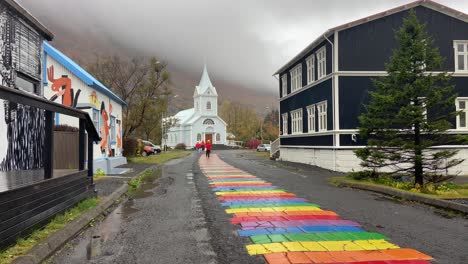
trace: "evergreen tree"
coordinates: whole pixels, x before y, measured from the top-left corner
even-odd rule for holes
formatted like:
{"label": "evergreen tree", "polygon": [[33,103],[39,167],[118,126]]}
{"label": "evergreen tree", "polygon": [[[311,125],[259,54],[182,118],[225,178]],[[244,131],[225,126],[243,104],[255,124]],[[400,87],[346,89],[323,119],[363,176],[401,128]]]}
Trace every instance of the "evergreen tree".
{"label": "evergreen tree", "polygon": [[459,113],[454,110],[456,96],[453,91],[453,86],[449,85],[450,75],[445,72],[439,73],[432,72],[441,70],[443,60],[437,48],[433,48],[433,39],[425,32],[425,25],[419,22],[413,9],[404,20],[402,26],[396,33],[396,39],[399,46],[394,52],[386,66],[387,76],[373,80],[376,87],[376,91],[370,91],[370,102],[365,106],[366,110],[359,118],[360,124],[359,131],[362,138],[367,139],[367,148],[356,150],[356,154],[362,161],[361,165],[376,170],[385,167],[395,173],[401,173],[413,176],[415,185],[423,186],[425,177],[428,181],[438,182],[450,167],[460,164],[464,160],[454,158],[458,150],[431,148],[431,147],[449,144],[466,140],[462,137],[449,134],[447,130],[453,127],[449,120],[454,120]]}

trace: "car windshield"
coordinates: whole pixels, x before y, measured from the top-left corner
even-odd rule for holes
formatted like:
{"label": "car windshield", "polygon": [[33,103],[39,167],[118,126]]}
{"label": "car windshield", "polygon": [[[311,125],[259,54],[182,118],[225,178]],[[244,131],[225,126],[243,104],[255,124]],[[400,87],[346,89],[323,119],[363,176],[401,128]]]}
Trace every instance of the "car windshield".
{"label": "car windshield", "polygon": [[270,147],[270,144],[266,144],[263,146],[267,147]]}

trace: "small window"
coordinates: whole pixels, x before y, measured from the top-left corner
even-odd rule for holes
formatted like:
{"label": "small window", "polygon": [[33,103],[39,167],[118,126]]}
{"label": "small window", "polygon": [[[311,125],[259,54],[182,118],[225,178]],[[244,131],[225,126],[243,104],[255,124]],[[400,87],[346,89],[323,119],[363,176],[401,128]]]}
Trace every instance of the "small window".
{"label": "small window", "polygon": [[201,141],[202,136],[201,135],[199,132],[197,135],[197,141]]}
{"label": "small window", "polygon": [[32,93],[39,94],[39,92],[37,88],[38,87],[38,83],[37,81],[33,81],[32,79],[27,77],[22,74],[19,73],[16,78],[16,86],[18,89]]}
{"label": "small window", "polygon": [[214,125],[214,121],[211,119],[205,119],[203,122],[204,125]]}
{"label": "small window", "polygon": [[306,62],[307,66],[307,84],[308,84],[312,83],[315,79],[315,58],[314,56],[310,56],[307,60]]}
{"label": "small window", "polygon": [[211,110],[212,108],[211,103],[209,100],[206,105],[207,110]]}
{"label": "small window", "polygon": [[303,113],[302,108],[300,109],[298,109],[291,112],[292,133],[293,134],[298,134],[303,133],[303,122],[302,115]]}
{"label": "small window", "polygon": [[302,88],[302,65],[300,64],[298,65],[290,71],[291,77],[291,92],[293,92],[301,88]]}
{"label": "small window", "polygon": [[317,79],[320,79],[326,76],[326,47],[324,46],[316,52],[317,62]]}
{"label": "small window", "polygon": [[116,142],[116,135],[115,130],[116,118],[113,116],[111,116],[110,119],[110,138],[112,143]]}
{"label": "small window", "polygon": [[99,110],[95,109],[93,109],[92,118],[93,123],[95,127],[98,132],[100,131],[99,123],[100,119],[100,115]]}
{"label": "small window", "polygon": [[283,135],[287,135],[288,133],[288,113],[284,113],[283,115],[282,113],[282,122],[283,126],[282,126],[283,128],[282,133]]}
{"label": "small window", "polygon": [[455,53],[454,51],[455,57],[455,72],[468,72],[468,41],[454,41],[454,47]]}
{"label": "small window", "polygon": [[327,102],[325,101],[317,104],[318,122],[318,131],[326,131],[327,129]]}
{"label": "small window", "polygon": [[468,99],[457,99],[456,102],[456,110],[460,112],[458,116],[456,121],[457,129],[467,129],[467,114],[468,110],[467,106],[468,102]]}
{"label": "small window", "polygon": [[308,123],[308,131],[309,133],[314,132],[316,131],[315,126],[315,105],[311,105],[307,107]]}
{"label": "small window", "polygon": [[282,94],[282,98],[283,97],[287,95],[287,76],[288,75],[284,74],[281,79]]}
{"label": "small window", "polygon": [[216,141],[219,142],[221,141],[221,137],[220,133],[217,133],[216,136]]}

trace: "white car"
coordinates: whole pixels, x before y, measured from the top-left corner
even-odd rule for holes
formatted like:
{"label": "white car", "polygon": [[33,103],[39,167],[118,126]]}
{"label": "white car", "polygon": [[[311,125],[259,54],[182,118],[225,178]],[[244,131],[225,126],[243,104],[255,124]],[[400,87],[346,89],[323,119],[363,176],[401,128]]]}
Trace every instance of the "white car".
{"label": "white car", "polygon": [[270,150],[270,144],[260,144],[259,146],[258,144],[257,151],[265,152],[269,152]]}

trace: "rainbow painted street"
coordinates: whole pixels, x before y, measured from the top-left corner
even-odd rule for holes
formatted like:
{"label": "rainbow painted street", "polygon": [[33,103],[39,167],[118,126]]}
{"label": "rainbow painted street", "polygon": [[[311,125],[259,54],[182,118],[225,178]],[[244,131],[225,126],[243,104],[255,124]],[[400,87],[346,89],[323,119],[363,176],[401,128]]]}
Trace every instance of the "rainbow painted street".
{"label": "rainbow painted street", "polygon": [[257,177],[223,162],[216,154],[208,159],[202,156],[198,162],[203,173],[208,179],[210,185],[228,214],[232,215],[231,223],[236,226],[238,235],[251,239],[245,246],[249,255],[263,255],[267,263],[274,264],[305,263],[311,263],[398,264],[420,264],[429,263],[432,257],[410,248],[402,248],[390,242],[388,237],[378,233],[368,232],[362,229],[359,223],[341,218],[333,211],[322,209],[319,205],[310,202]]}

